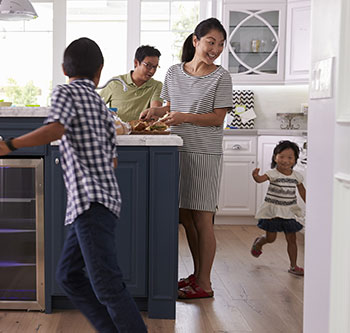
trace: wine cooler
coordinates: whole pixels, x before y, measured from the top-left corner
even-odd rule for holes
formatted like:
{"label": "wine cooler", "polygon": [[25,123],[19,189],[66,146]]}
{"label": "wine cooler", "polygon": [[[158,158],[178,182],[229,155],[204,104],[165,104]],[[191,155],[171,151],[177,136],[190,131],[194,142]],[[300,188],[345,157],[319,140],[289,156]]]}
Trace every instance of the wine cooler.
{"label": "wine cooler", "polygon": [[6,158],[0,160],[0,309],[45,310],[44,283],[44,199],[43,190],[44,186],[43,171],[44,162],[42,158]]}

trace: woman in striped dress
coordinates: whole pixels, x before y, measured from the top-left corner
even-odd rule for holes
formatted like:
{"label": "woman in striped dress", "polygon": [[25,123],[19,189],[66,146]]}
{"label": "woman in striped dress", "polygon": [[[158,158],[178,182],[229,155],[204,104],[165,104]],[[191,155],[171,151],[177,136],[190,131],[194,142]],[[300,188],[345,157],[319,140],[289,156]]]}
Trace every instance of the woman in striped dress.
{"label": "woman in striped dress", "polygon": [[222,67],[214,64],[224,49],[226,38],[226,31],[220,22],[214,18],[210,18],[199,23],[194,32],[185,41],[182,52],[182,63],[171,66],[167,72],[161,95],[166,102],[166,106],[155,108],[150,108],[141,113],[141,119],[149,120],[155,117],[160,117],[169,112],[164,122],[171,127],[171,132],[183,138],[183,146],[179,148],[180,168],[179,201],[180,213],[180,221],[184,226],[194,265],[194,272],[188,277],[180,280],[178,284],[178,292],[179,298],[192,298],[213,297],[213,292],[210,280],[210,274],[216,250],[216,243],[212,220],[217,206],[222,154],[223,122],[227,112],[232,108],[232,86],[230,74]]}

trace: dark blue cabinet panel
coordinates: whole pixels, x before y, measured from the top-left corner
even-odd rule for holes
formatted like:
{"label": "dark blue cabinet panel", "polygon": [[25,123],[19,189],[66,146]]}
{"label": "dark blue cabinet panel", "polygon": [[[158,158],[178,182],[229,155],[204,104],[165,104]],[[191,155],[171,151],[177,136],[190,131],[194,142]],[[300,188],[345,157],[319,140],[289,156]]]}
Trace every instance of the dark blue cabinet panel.
{"label": "dark blue cabinet panel", "polygon": [[[17,117],[5,117],[0,119],[0,139],[3,140],[13,137],[17,137],[27,133],[37,128],[42,126],[45,118],[35,118],[27,117],[29,118]],[[25,156],[29,155],[33,156],[40,155],[46,155],[48,146],[44,145],[45,146],[30,147],[22,148],[15,151],[10,154],[10,156],[16,156],[21,155]]]}
{"label": "dark blue cabinet panel", "polygon": [[[125,151],[119,150],[118,166],[116,173],[122,197],[122,206],[120,220],[117,227],[117,242],[118,260],[124,275],[125,281],[131,294],[136,297],[147,296],[147,276],[146,271],[147,249],[147,209],[147,197],[148,185],[147,181],[148,165],[148,155],[146,151]],[[51,169],[50,185],[51,209],[50,218],[47,222],[47,226],[51,233],[50,237],[51,241],[48,245],[48,249],[51,253],[49,265],[50,265],[50,275],[49,282],[51,286],[49,294],[56,296],[63,296],[62,292],[55,280],[55,271],[63,245],[66,227],[64,227],[64,222],[66,206],[66,194],[60,162],[60,155],[57,147],[53,147],[50,161]]]}
{"label": "dark blue cabinet panel", "polygon": [[144,236],[148,234],[147,216],[148,212],[147,207],[148,203],[147,199],[148,187],[147,179],[148,169],[148,156],[147,151],[127,150],[119,149],[118,167],[116,171],[117,178],[122,198],[122,205],[120,219],[117,228],[117,239],[118,261],[123,273],[125,281],[131,294],[136,297],[147,296],[147,278],[146,271],[147,249],[147,237]]}

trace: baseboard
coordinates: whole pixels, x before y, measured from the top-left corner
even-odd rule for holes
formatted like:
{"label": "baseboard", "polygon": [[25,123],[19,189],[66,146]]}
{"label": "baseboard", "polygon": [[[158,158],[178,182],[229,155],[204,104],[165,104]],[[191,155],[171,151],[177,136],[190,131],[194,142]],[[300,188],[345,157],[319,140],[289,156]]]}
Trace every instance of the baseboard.
{"label": "baseboard", "polygon": [[257,224],[257,220],[253,217],[255,216],[219,216],[216,215],[214,220],[216,225],[255,225]]}

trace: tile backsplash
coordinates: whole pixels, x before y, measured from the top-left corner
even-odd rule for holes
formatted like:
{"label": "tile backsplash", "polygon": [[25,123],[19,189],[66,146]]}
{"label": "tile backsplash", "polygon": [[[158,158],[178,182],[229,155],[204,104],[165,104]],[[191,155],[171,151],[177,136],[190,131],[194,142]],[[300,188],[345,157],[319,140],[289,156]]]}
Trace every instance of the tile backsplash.
{"label": "tile backsplash", "polygon": [[[254,109],[257,116],[255,120],[255,128],[262,129],[275,129],[280,128],[281,123],[281,119],[277,117],[277,113],[296,113],[301,112],[301,104],[308,102],[309,89],[309,85],[290,85],[282,86],[278,85],[274,86],[238,86],[234,85],[233,90],[252,90],[254,93],[254,103],[255,101]],[[307,117],[305,116],[297,119],[300,129],[307,129]]]}

